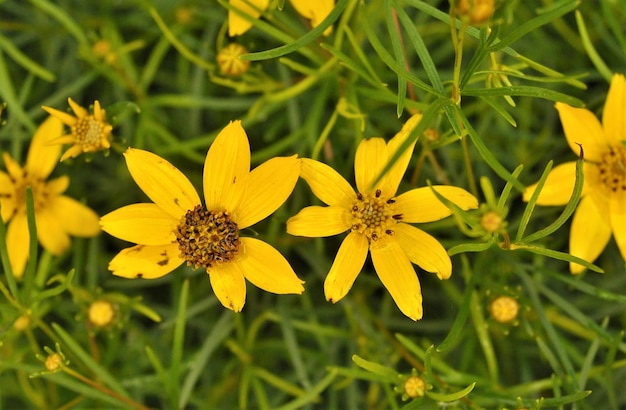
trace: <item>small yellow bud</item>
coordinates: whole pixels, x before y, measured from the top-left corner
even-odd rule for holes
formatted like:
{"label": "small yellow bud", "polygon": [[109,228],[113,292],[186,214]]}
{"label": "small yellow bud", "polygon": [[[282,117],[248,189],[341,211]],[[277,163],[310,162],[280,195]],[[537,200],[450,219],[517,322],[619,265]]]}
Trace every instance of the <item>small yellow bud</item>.
{"label": "small yellow bud", "polygon": [[489,233],[493,233],[497,232],[502,228],[502,224],[503,220],[499,213],[492,211],[487,211],[482,217],[480,223],[482,227],[485,231]]}
{"label": "small yellow bud", "polygon": [[404,392],[408,397],[412,398],[416,398],[423,397],[426,389],[426,385],[423,379],[415,375],[414,375],[407,378],[404,384]]}
{"label": "small yellow bud", "polygon": [[30,324],[30,317],[27,315],[22,315],[17,318],[13,324],[13,328],[20,332],[26,330]]}
{"label": "small yellow bud", "polygon": [[423,134],[425,138],[427,138],[430,142],[434,142],[440,139],[440,135],[437,129],[430,127],[425,130]]}
{"label": "small yellow bud", "polygon": [[52,372],[56,371],[60,369],[64,361],[63,357],[60,354],[56,353],[52,353],[46,358],[45,362],[45,366],[48,371]]}
{"label": "small yellow bud", "polygon": [[178,23],[183,24],[187,24],[191,22],[193,18],[193,13],[191,8],[186,6],[182,6],[182,7],[177,8],[175,12],[175,18]]}
{"label": "small yellow bud", "polygon": [[236,77],[245,73],[250,68],[250,61],[246,60],[240,60],[240,56],[248,53],[248,50],[242,45],[235,43],[231,43],[220,50],[217,56],[217,63],[222,74],[231,77]]}
{"label": "small yellow bud", "polygon": [[489,309],[494,320],[500,323],[508,323],[516,319],[519,311],[519,302],[512,297],[508,296],[499,296],[492,301],[490,305]]}
{"label": "small yellow bud", "polygon": [[479,25],[489,20],[493,14],[494,10],[494,0],[458,0],[456,3],[456,11],[461,19],[467,19],[471,25]]}
{"label": "small yellow bud", "polygon": [[110,302],[103,300],[98,300],[91,304],[88,311],[88,315],[89,321],[93,324],[98,327],[104,327],[108,325],[113,321],[115,314],[115,310],[113,306]]}

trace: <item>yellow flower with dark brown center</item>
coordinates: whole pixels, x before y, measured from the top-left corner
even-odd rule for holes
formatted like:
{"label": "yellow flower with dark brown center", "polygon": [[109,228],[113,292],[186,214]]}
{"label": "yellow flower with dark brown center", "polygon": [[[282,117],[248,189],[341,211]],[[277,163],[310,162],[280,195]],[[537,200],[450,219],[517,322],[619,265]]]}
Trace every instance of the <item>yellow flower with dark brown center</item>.
{"label": "yellow flower with dark brown center", "polygon": [[94,102],[93,114],[89,114],[87,110],[74,102],[70,97],[67,101],[75,114],[75,117],[65,112],[46,106],[42,107],[45,111],[59,119],[65,124],[70,127],[70,133],[48,141],[48,143],[55,144],[69,144],[73,145],[61,156],[61,162],[68,158],[73,158],[83,153],[93,152],[110,148],[111,132],[113,127],[106,122],[106,114],[105,110],[101,108],[99,101]]}
{"label": "yellow flower with dark brown center", "polygon": [[[348,292],[363,266],[369,250],[375,270],[402,313],[414,320],[422,319],[422,296],[419,280],[411,263],[415,263],[425,270],[434,273],[441,279],[449,278],[452,271],[450,258],[441,244],[432,236],[409,224],[435,221],[451,215],[451,211],[435,196],[430,187],[419,188],[397,195],[397,189],[408,165],[415,143],[410,145],[378,183],[373,183],[421,119],[419,114],[409,119],[401,131],[387,143],[381,138],[372,138],[361,142],[357,149],[354,168],[357,188],[356,193],[343,177],[328,165],[309,159],[302,159],[301,177],[309,184],[314,194],[328,207],[314,206],[306,207],[287,221],[287,232],[293,235],[312,237],[324,237],[349,232],[343,241],[324,284],[326,299],[334,303],[342,299]],[[477,208],[478,202],[471,194],[460,188],[449,186],[433,186],[436,191],[463,209]]]}
{"label": "yellow flower with dark brown center", "polygon": [[216,296],[225,307],[237,312],[241,311],[245,302],[246,290],[245,278],[261,289],[278,294],[301,294],[304,289],[300,280],[284,257],[273,247],[259,239],[240,236],[240,231],[266,218],[282,205],[294,188],[300,171],[300,161],[296,156],[272,158],[250,172],[250,149],[247,136],[239,120],[227,125],[218,135],[207,153],[203,172],[204,206],[190,181],[173,165],[156,155],[146,151],[129,148],[124,154],[130,174],[138,185],[154,203],[128,205],[101,217],[102,229],[112,235],[138,245],[123,250],[110,261],[109,268],[114,274],[122,277],[152,279],[164,276],[185,262],[190,266],[206,269]]}
{"label": "yellow flower with dark brown center", "polygon": [[216,59],[221,73],[227,76],[236,77],[245,73],[249,69],[251,61],[243,60],[239,58],[240,56],[248,53],[248,50],[242,45],[235,43],[230,43],[219,51]]}
{"label": "yellow flower with dark brown center", "polygon": [[63,125],[57,118],[49,117],[38,128],[31,142],[24,168],[16,163],[8,153],[3,153],[4,164],[8,173],[0,171],[0,192],[1,214],[3,221],[8,223],[6,240],[9,257],[14,275],[19,278],[23,275],[29,252],[29,234],[27,218],[26,190],[28,186],[32,191],[38,239],[42,246],[53,255],[60,255],[70,247],[70,236],[89,237],[99,234],[98,216],[89,208],[77,201],[61,194],[69,187],[69,177],[63,176],[47,181],[58,161],[61,149],[59,145],[47,145],[48,139],[62,135]]}
{"label": "yellow flower with dark brown center", "polygon": [[[584,151],[584,183],[582,197],[574,215],[570,231],[569,250],[570,254],[591,262],[595,261],[605,248],[613,235],[623,258],[626,262],[626,145],[626,82],[623,74],[614,74],[612,80],[605,104],[601,124],[594,114],[587,109],[575,108],[563,103],[556,103],[567,142],[572,150],[578,155],[580,143]],[[575,162],[567,162],[552,169],[538,197],[537,205],[563,205],[568,202],[573,192],[575,181]],[[570,262],[570,271],[575,274],[582,273],[585,269],[582,265]],[[529,201],[538,184],[528,187],[524,193],[524,200]]]}

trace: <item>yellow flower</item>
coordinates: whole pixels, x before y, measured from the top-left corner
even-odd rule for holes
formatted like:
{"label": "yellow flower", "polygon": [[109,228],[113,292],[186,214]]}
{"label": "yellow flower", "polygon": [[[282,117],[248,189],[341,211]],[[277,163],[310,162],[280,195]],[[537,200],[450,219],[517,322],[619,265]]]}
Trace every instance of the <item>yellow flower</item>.
{"label": "yellow flower", "polygon": [[[584,151],[584,185],[581,200],[574,214],[570,231],[569,253],[593,263],[607,245],[612,233],[622,256],[626,261],[626,145],[626,82],[623,74],[614,74],[612,80],[605,104],[601,125],[593,113],[586,109],[575,108],[562,103],[556,103],[567,142],[574,152],[578,154],[580,143]],[[575,162],[567,162],[552,169],[539,195],[537,203],[541,205],[563,205],[568,202],[572,194],[575,181]],[[581,265],[570,262],[570,270],[574,275],[582,272],[586,269]],[[528,187],[524,193],[524,200],[529,201],[538,184],[534,184]]]}
{"label": "yellow flower", "polygon": [[[317,27],[331,12],[335,4],[334,0],[317,0],[313,1],[307,0],[290,0],[296,11],[305,18],[311,20],[312,27]],[[262,12],[266,10],[269,4],[269,0],[229,0],[229,4],[254,19],[258,19]],[[252,23],[235,11],[229,10],[228,14],[229,36],[235,36],[243,34],[252,27]],[[331,26],[323,34],[328,35],[333,31]]]}
{"label": "yellow flower", "polygon": [[38,128],[31,142],[24,168],[17,164],[7,152],[3,153],[4,164],[8,173],[0,171],[0,202],[3,222],[10,222],[7,229],[6,240],[10,261],[15,277],[21,277],[28,259],[29,241],[29,234],[26,211],[26,188],[31,187],[33,197],[38,239],[44,249],[55,255],[60,255],[70,247],[70,235],[85,237],[95,236],[99,233],[98,216],[89,208],[77,201],[62,194],[69,186],[69,177],[63,176],[49,181],[45,181],[53,170],[59,158],[61,147],[47,144],[49,140],[62,134],[63,124],[57,118],[49,117]]}
{"label": "yellow flower", "polygon": [[241,311],[245,302],[246,288],[244,277],[258,287],[276,294],[303,293],[302,283],[286,260],[276,249],[258,239],[239,236],[239,231],[256,223],[270,215],[283,203],[293,190],[300,170],[300,161],[296,156],[272,158],[250,172],[250,149],[247,136],[239,120],[231,123],[220,132],[208,151],[204,166],[203,182],[205,207],[201,205],[200,198],[190,181],[176,168],[165,160],[147,151],[129,148],[124,154],[130,174],[138,185],[154,203],[133,204],[114,211],[101,218],[102,229],[112,235],[138,245],[122,250],[108,265],[115,275],[124,277],[152,279],[164,276],[185,262],[189,265],[206,269],[216,296],[224,306],[237,312]]}
{"label": "yellow flower", "polygon": [[[419,281],[411,262],[443,279],[449,278],[451,274],[451,261],[445,249],[436,239],[423,231],[409,224],[435,221],[450,215],[451,211],[436,198],[430,187],[414,189],[397,196],[396,192],[410,160],[414,142],[400,157],[380,181],[374,186],[374,181],[420,120],[421,115],[415,115],[408,121],[400,132],[387,143],[381,138],[372,138],[361,142],[357,149],[355,160],[356,193],[345,179],[328,165],[309,159],[302,159],[301,175],[309,185],[314,193],[328,207],[312,206],[304,208],[287,222],[287,232],[293,235],[312,237],[325,237],[349,231],[340,248],[324,284],[326,299],[335,303],[346,295],[362,268],[369,250],[375,270],[402,313],[414,320],[422,319],[422,297]],[[476,198],[461,188],[446,186],[434,186],[435,190],[464,209],[475,208],[479,205]]]}
{"label": "yellow flower", "polygon": [[111,132],[113,127],[106,122],[106,114],[105,110],[101,108],[99,101],[94,101],[94,111],[92,115],[84,108],[77,104],[69,97],[68,102],[76,116],[45,106],[41,107],[47,112],[57,118],[70,127],[70,133],[48,141],[48,143],[55,144],[73,144],[61,157],[61,162],[68,158],[73,158],[83,153],[93,152],[110,148]]}

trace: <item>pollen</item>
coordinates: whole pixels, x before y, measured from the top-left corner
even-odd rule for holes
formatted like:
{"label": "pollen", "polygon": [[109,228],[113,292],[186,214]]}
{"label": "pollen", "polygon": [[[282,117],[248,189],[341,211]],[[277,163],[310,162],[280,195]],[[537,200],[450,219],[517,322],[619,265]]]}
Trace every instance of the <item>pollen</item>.
{"label": "pollen", "polygon": [[356,201],[351,205],[352,225],[351,230],[364,234],[370,241],[376,241],[384,235],[388,235],[392,236],[394,234],[393,227],[397,222],[402,220],[402,214],[394,213],[395,201],[393,198],[389,199],[384,197],[380,190],[376,190],[373,195],[356,193]]}
{"label": "pollen", "polygon": [[234,259],[239,252],[241,243],[238,234],[238,227],[227,211],[208,211],[198,204],[193,210],[189,210],[181,219],[179,224],[174,231],[180,252],[180,257],[186,260],[188,266],[201,267],[207,269],[217,264],[225,263]]}
{"label": "pollen", "polygon": [[598,166],[601,181],[609,190],[616,193],[621,191],[621,192],[626,194],[626,147],[617,145],[610,148],[608,152],[604,153]]}
{"label": "pollen", "polygon": [[103,149],[109,148],[109,136],[111,132],[111,126],[105,122],[97,120],[92,114],[78,119],[75,125],[71,126],[71,131],[76,143],[81,146],[83,152],[94,152]]}

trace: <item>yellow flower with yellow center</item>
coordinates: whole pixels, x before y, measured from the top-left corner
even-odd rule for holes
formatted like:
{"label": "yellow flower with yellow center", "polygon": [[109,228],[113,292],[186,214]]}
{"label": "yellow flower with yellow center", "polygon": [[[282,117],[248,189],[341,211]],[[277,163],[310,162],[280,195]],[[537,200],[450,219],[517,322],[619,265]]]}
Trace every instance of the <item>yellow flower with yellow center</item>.
{"label": "yellow flower with yellow center", "polygon": [[97,235],[100,231],[97,214],[83,204],[62,194],[69,187],[69,177],[63,176],[47,181],[59,159],[61,146],[48,145],[48,140],[62,134],[63,128],[61,121],[53,117],[49,117],[38,128],[31,142],[24,168],[16,163],[8,153],[3,153],[4,164],[8,173],[0,171],[0,193],[1,215],[4,222],[8,222],[6,240],[9,258],[14,275],[19,278],[23,275],[29,252],[29,233],[27,220],[26,191],[27,186],[32,190],[38,239],[42,246],[53,255],[60,255],[70,247],[70,236],[89,237]]}
{"label": "yellow flower with yellow center", "polygon": [[[422,296],[419,280],[411,263],[415,263],[425,270],[434,273],[442,280],[451,276],[451,260],[443,246],[432,236],[409,224],[435,221],[451,215],[451,211],[435,196],[430,187],[419,188],[397,195],[397,189],[406,170],[413,151],[414,143],[404,152],[379,182],[373,183],[421,119],[421,115],[415,115],[409,120],[398,134],[387,143],[381,138],[372,138],[361,142],[357,149],[354,166],[357,191],[338,173],[326,164],[310,159],[302,159],[301,175],[316,196],[328,206],[312,206],[304,208],[287,222],[287,232],[293,235],[312,237],[326,237],[349,231],[342,243],[325,281],[324,287],[326,299],[334,303],[342,299],[349,291],[362,268],[369,250],[375,270],[402,313],[414,320],[422,319]],[[433,186],[436,191],[463,209],[477,208],[478,202],[471,194],[460,188],[449,186]]]}
{"label": "yellow flower with yellow center", "polygon": [[53,116],[59,119],[70,128],[70,133],[48,141],[48,143],[55,144],[69,144],[73,145],[61,156],[61,162],[69,158],[73,158],[83,153],[88,153],[110,148],[111,132],[113,127],[106,122],[106,114],[105,110],[101,108],[99,101],[94,102],[93,114],[89,114],[87,110],[74,102],[70,97],[67,101],[75,114],[75,117],[67,113],[50,107],[44,106],[42,108]]}
{"label": "yellow flower with yellow center", "polygon": [[[582,197],[575,212],[570,229],[569,253],[593,263],[604,249],[613,235],[622,256],[626,261],[626,145],[626,82],[623,74],[614,74],[606,100],[601,124],[595,115],[587,109],[575,108],[563,103],[556,104],[567,141],[571,149],[578,154],[580,144],[584,151],[584,183]],[[552,169],[538,197],[537,204],[544,205],[563,205],[568,202],[573,192],[575,181],[575,162],[567,162]],[[574,275],[585,271],[584,266],[570,262],[570,270]],[[523,199],[529,201],[538,184],[527,187]]]}
{"label": "yellow flower with yellow center", "polygon": [[201,201],[191,182],[173,165],[156,155],[146,151],[129,148],[124,154],[130,174],[138,185],[154,203],[144,203],[125,206],[102,217],[101,222],[103,230],[114,236],[138,245],[123,250],[110,261],[109,268],[114,274],[122,277],[152,279],[164,276],[185,262],[190,266],[206,269],[216,296],[225,307],[237,312],[241,311],[245,302],[246,290],[245,278],[261,289],[278,294],[301,294],[304,289],[300,280],[284,257],[273,247],[259,239],[239,236],[240,230],[249,227],[267,217],[280,207],[291,193],[297,181],[300,170],[300,161],[296,156],[272,158],[250,171],[250,148],[247,136],[239,120],[227,125],[218,135],[208,151],[204,165],[203,182],[205,206]]}
{"label": "yellow flower with yellow center", "polygon": [[[263,11],[265,11],[269,5],[269,0],[229,0],[229,4],[241,12],[241,13],[231,10],[228,11],[228,17],[229,37],[237,36],[242,34],[249,30],[252,26],[252,22],[241,15],[243,13],[254,19],[258,19]],[[312,27],[317,27],[331,12],[335,4],[334,0],[317,0],[313,1],[305,0],[289,0],[297,12],[305,18],[310,19]],[[328,35],[333,31],[331,26],[323,34]]]}

